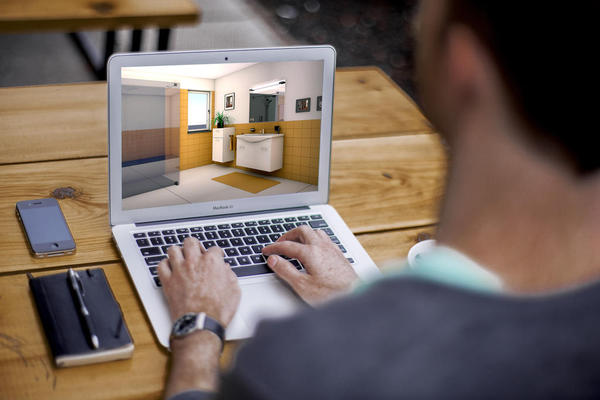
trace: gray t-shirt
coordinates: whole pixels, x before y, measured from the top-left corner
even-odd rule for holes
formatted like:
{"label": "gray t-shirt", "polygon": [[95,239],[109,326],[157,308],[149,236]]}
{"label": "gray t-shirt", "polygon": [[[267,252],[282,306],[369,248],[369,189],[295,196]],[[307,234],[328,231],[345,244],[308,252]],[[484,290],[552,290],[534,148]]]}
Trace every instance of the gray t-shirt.
{"label": "gray t-shirt", "polygon": [[302,312],[288,319],[263,323],[254,338],[240,349],[232,370],[224,376],[221,391],[215,398],[274,399],[351,399],[408,398],[504,398],[599,397],[600,391],[600,283],[549,296],[512,297],[500,294],[460,289],[424,280],[406,277],[383,280],[360,294],[333,302],[319,309]]}

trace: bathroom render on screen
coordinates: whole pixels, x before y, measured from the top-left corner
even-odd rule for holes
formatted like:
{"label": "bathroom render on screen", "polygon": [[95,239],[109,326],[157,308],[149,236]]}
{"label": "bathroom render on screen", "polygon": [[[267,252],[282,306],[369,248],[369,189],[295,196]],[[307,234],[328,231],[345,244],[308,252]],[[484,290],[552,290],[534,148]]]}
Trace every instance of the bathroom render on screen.
{"label": "bathroom render on screen", "polygon": [[123,210],[313,191],[317,191],[318,177],[321,111],[317,104],[322,95],[323,61],[297,61],[290,62],[183,65],[122,68],[122,185]]}

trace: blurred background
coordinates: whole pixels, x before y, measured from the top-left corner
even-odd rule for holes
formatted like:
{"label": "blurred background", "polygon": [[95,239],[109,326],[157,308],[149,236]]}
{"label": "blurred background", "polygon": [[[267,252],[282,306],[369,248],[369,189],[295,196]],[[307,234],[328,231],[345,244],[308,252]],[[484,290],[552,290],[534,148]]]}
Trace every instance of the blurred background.
{"label": "blurred background", "polygon": [[[411,21],[416,8],[417,0],[340,0],[336,1],[312,0],[193,0],[201,11],[201,18],[196,24],[176,26],[172,29],[168,44],[168,50],[185,50],[262,47],[307,44],[331,44],[337,49],[337,67],[376,65],[396,81],[410,96],[415,97],[413,73],[414,69],[413,54],[414,44]],[[66,32],[42,32],[38,33],[0,33],[0,86],[15,86],[93,81],[98,79]],[[141,44],[141,51],[155,51],[158,37],[158,29],[144,29]],[[130,30],[117,30],[115,37],[115,52],[128,51],[132,39]],[[102,52],[106,35],[101,31],[86,31],[85,36],[91,45]]]}

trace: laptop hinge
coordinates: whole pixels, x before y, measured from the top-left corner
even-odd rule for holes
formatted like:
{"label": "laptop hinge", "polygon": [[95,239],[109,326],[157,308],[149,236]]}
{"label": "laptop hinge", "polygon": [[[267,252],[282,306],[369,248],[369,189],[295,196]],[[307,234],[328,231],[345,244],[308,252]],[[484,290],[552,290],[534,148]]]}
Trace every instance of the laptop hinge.
{"label": "laptop hinge", "polygon": [[139,223],[135,223],[135,226],[138,227],[152,225],[169,224],[187,222],[194,221],[198,221],[218,219],[242,216],[251,215],[271,214],[272,213],[295,211],[302,210],[306,210],[311,209],[307,206],[301,206],[299,207],[283,208],[277,209],[257,211],[246,212],[226,214],[215,215],[211,216],[195,217],[176,219],[162,220],[145,222]]}

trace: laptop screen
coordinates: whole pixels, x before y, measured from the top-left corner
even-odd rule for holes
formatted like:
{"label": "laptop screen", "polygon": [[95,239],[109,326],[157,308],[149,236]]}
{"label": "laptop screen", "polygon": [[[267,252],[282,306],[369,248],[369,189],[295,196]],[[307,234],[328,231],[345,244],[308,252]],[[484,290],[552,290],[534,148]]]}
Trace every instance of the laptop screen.
{"label": "laptop screen", "polygon": [[324,66],[322,60],[300,61],[180,65],[164,65],[121,67],[121,134],[122,210],[129,210],[310,192],[318,191]]}

